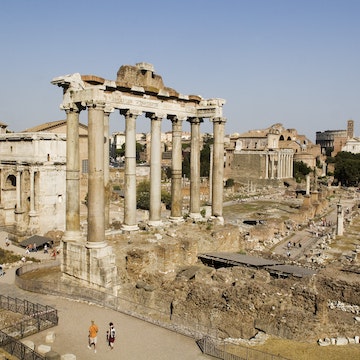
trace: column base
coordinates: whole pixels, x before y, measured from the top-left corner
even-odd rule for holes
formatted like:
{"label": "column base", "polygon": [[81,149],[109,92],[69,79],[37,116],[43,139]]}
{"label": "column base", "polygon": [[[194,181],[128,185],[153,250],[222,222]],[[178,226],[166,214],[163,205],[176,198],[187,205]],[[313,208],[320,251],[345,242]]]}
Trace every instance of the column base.
{"label": "column base", "polygon": [[210,218],[212,222],[217,223],[219,225],[224,225],[224,218],[221,216],[211,216],[211,218]]}
{"label": "column base", "polygon": [[66,276],[73,277],[94,288],[102,289],[104,288],[114,290],[117,286],[117,270],[115,258],[112,247],[103,242],[93,244],[105,244],[105,246],[97,248],[88,248],[87,245],[74,242],[63,242],[63,247],[61,269]]}
{"label": "column base", "polygon": [[183,217],[174,217],[170,216],[169,218],[170,222],[176,223],[180,223],[185,221]]}
{"label": "column base", "polygon": [[86,244],[85,245],[87,249],[99,249],[104,248],[108,245],[107,244],[105,241],[99,242],[92,242],[86,241]]}
{"label": "column base", "polygon": [[203,219],[202,215],[199,213],[191,213],[190,212],[189,217],[192,219],[196,221],[199,221]]}
{"label": "column base", "polygon": [[148,225],[154,227],[158,227],[162,225],[162,221],[160,220],[150,220],[149,222],[148,220]]}
{"label": "column base", "polygon": [[122,224],[121,228],[123,231],[127,231],[132,232],[130,231],[135,231],[139,230],[139,229],[138,225],[128,225]]}
{"label": "column base", "polygon": [[65,232],[62,238],[62,241],[67,242],[80,242],[84,243],[85,242],[82,236],[80,231],[65,231]]}

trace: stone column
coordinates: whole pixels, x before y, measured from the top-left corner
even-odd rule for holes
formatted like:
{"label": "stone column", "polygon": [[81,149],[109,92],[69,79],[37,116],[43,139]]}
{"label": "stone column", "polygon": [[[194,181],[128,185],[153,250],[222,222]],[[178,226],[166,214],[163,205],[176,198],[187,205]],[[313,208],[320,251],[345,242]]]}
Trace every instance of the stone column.
{"label": "stone column", "polygon": [[282,164],[281,157],[281,150],[278,150],[277,155],[277,160],[278,158],[277,165],[277,174],[276,178],[279,179],[281,178],[281,168]]}
{"label": "stone column", "polygon": [[104,239],[105,235],[105,218],[104,214],[105,202],[104,179],[104,110],[105,104],[103,103],[94,101],[88,104],[88,219],[87,248],[95,248],[104,247],[105,243]]}
{"label": "stone column", "polygon": [[200,210],[200,123],[204,121],[200,118],[190,118],[189,121],[191,125],[191,143],[190,166],[190,217],[197,219],[201,219]]}
{"label": "stone column", "polygon": [[110,109],[105,109],[104,116],[104,178],[105,200],[105,208],[104,212],[105,220],[104,219],[105,225],[105,229],[108,229],[110,226],[110,203],[111,191],[109,181],[109,159],[110,155],[109,142],[109,119],[110,113],[114,110]]}
{"label": "stone column", "polygon": [[16,171],[17,171],[16,176],[16,200],[15,217],[16,231],[20,233],[21,233],[25,232],[28,227],[28,222],[26,218],[26,215],[25,210],[23,207],[24,202],[24,198],[27,194],[22,190],[24,189],[23,176],[24,169],[23,166],[17,166]]}
{"label": "stone column", "polygon": [[342,205],[340,204],[341,203],[337,204],[337,214],[336,231],[336,235],[341,236],[343,235],[344,225],[344,214]]}
{"label": "stone column", "polygon": [[326,162],[323,162],[322,167],[322,176],[326,176],[327,168]]}
{"label": "stone column", "polygon": [[211,144],[209,145],[210,151],[210,161],[209,178],[209,204],[212,204],[212,198],[213,180],[213,154],[214,150],[213,148],[213,144]]}
{"label": "stone column", "polygon": [[161,121],[164,116],[152,113],[148,113],[145,115],[151,119],[151,148],[150,171],[150,203],[149,226],[157,226],[161,225]]}
{"label": "stone column", "polygon": [[22,186],[21,182],[22,178],[22,174],[23,168],[21,167],[17,167],[16,178],[16,208],[15,213],[21,213],[22,211],[22,201],[21,197],[22,191]]}
{"label": "stone column", "polygon": [[67,123],[66,146],[66,230],[63,237],[63,241],[78,241],[81,239],[80,224],[80,166],[79,143],[79,118],[80,108],[74,104],[66,109]]}
{"label": "stone column", "polygon": [[35,214],[35,183],[34,169],[32,168],[30,168],[30,206],[30,211],[29,215],[32,216]]}
{"label": "stone column", "polygon": [[172,167],[171,190],[171,213],[170,220],[175,222],[183,220],[182,215],[182,188],[181,184],[182,178],[182,143],[181,139],[182,133],[182,120],[175,116],[170,116],[168,117],[172,122]]}
{"label": "stone column", "polygon": [[223,190],[224,186],[223,182],[224,178],[224,130],[226,119],[222,117],[218,117],[213,119],[212,118],[213,126],[214,141],[213,160],[213,181],[212,192],[213,190],[212,199],[212,216],[217,218],[223,222],[222,214],[223,212]]}
{"label": "stone column", "polygon": [[265,154],[265,179],[268,179],[269,177],[269,156],[266,152]]}
{"label": "stone column", "polygon": [[306,195],[308,195],[309,197],[310,193],[310,176],[308,173],[306,176]]}
{"label": "stone column", "polygon": [[133,231],[138,229],[136,214],[136,143],[136,118],[142,113],[138,111],[133,111],[126,109],[128,110],[121,110],[120,113],[125,116],[125,178],[124,201],[124,220],[122,228],[127,231]]}
{"label": "stone column", "polygon": [[274,179],[274,154],[271,154],[270,157],[270,179]]}
{"label": "stone column", "polygon": [[30,175],[30,205],[29,218],[29,222],[28,227],[32,233],[35,233],[39,231],[38,222],[38,215],[36,205],[35,207],[36,202],[35,179],[35,175],[38,170],[38,168],[34,167],[30,167],[29,171]]}

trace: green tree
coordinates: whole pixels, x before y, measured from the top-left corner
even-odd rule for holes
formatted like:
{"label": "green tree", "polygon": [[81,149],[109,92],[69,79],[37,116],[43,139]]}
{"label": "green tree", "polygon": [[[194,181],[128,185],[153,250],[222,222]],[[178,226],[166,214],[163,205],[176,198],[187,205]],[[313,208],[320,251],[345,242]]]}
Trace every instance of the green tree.
{"label": "green tree", "polygon": [[213,143],[213,137],[209,134],[205,134],[204,137],[203,147],[200,153],[200,176],[203,177],[209,177],[210,171],[210,158],[211,154],[210,147]]}
{"label": "green tree", "polygon": [[302,161],[296,161],[294,162],[293,175],[297,182],[302,182],[300,181],[305,180],[306,175],[308,175],[312,170],[309,166]]}
{"label": "green tree", "polygon": [[183,154],[182,171],[182,175],[188,178],[189,180],[190,176],[190,152],[184,152]]}
{"label": "green tree", "polygon": [[148,210],[150,209],[150,182],[148,181],[141,181],[137,186],[137,191],[136,196],[137,202],[137,206],[139,209]]}
{"label": "green tree", "polygon": [[235,182],[234,179],[230,178],[226,180],[225,185],[226,188],[230,188],[234,186]]}
{"label": "green tree", "polygon": [[[150,209],[150,182],[146,180],[141,182],[137,185],[137,206],[139,209],[148,210]],[[161,202],[165,204],[166,208],[169,209],[171,208],[171,194],[165,190],[161,190]]]}
{"label": "green tree", "polygon": [[355,154],[348,152],[339,152],[335,157],[335,167],[334,176],[342,185],[347,186],[358,186],[360,179],[360,154]]}
{"label": "green tree", "polygon": [[[205,134],[203,137],[203,147],[200,152],[200,176],[203,177],[209,177],[210,171],[210,145],[213,144],[213,138],[211,134]],[[188,178],[190,178],[190,152],[183,152],[182,174]],[[190,146],[187,144],[183,144],[183,148]]]}

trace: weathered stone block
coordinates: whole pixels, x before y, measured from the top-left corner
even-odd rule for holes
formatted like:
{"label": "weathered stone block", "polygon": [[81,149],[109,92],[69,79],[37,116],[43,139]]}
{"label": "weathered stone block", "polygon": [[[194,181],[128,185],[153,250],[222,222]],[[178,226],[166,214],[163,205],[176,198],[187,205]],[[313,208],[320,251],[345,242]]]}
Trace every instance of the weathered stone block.
{"label": "weathered stone block", "polygon": [[61,360],[76,360],[76,356],[73,354],[64,354],[61,356]]}
{"label": "weathered stone block", "polygon": [[318,340],[318,344],[321,346],[327,346],[331,345],[331,340],[328,338],[324,338],[326,339],[320,339]]}
{"label": "weathered stone block", "polygon": [[45,341],[47,343],[53,343],[55,340],[55,332],[53,331],[49,331],[46,336]]}
{"label": "weathered stone block", "polygon": [[50,351],[51,351],[51,347],[50,346],[41,344],[37,348],[37,352],[42,355],[44,355]]}
{"label": "weathered stone block", "polygon": [[346,345],[348,344],[348,339],[344,337],[338,337],[336,340],[336,345],[341,345],[339,346]]}
{"label": "weathered stone block", "polygon": [[22,340],[21,342],[28,347],[33,350],[35,350],[35,345],[33,341],[29,340]]}

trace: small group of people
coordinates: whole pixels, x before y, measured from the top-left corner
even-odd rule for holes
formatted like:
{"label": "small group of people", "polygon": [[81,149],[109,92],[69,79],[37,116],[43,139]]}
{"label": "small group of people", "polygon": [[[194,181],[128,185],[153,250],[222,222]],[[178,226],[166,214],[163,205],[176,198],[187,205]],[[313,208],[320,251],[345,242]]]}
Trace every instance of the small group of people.
{"label": "small group of people", "polygon": [[[94,320],[91,320],[91,324],[89,328],[89,333],[88,337],[89,341],[88,346],[89,349],[92,349],[92,345],[93,346],[95,354],[97,351],[96,347],[97,341],[97,336],[99,329],[97,325],[95,324]],[[109,324],[109,328],[106,332],[106,338],[109,346],[112,351],[114,349],[114,345],[116,333],[114,325],[111,321]]]}
{"label": "small group of people", "polygon": [[37,252],[37,247],[36,243],[32,244],[34,245],[30,244],[26,246],[25,254],[29,254],[31,252]]}

